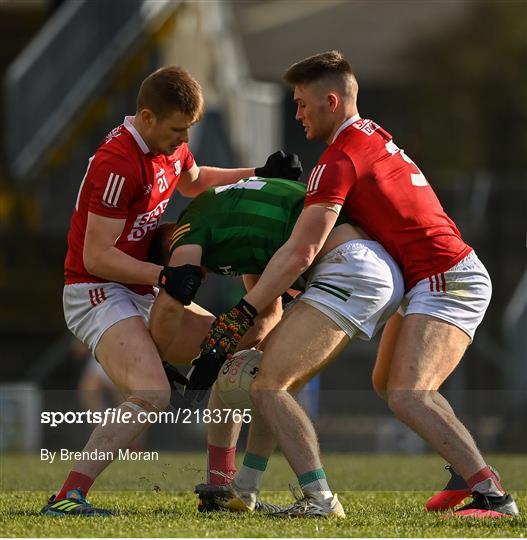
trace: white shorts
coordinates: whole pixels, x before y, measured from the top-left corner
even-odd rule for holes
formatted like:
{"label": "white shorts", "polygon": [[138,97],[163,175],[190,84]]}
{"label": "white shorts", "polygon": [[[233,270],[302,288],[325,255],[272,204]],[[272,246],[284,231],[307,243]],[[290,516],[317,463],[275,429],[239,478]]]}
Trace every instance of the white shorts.
{"label": "white shorts", "polygon": [[63,303],[65,319],[69,330],[80,340],[88,346],[94,355],[96,346],[104,333],[117,322],[135,316],[140,316],[148,323],[151,308],[154,301],[154,296],[150,294],[142,295],[133,292],[123,285],[116,283],[82,283],[65,285],[63,292]]}
{"label": "white shorts", "polygon": [[492,291],[492,282],[486,269],[475,253],[471,252],[457,264],[445,272],[421,280],[405,295],[399,311],[402,315],[417,314],[424,314],[444,320],[458,327],[466,333],[472,341],[476,329],[482,320],[490,302]]}
{"label": "white shorts", "polygon": [[297,298],[314,307],[329,317],[352,338],[356,336],[365,340],[371,339],[397,309],[401,302],[404,292],[404,283],[402,275],[396,263],[380,244],[375,241],[363,239],[350,241],[335,248],[323,256],[307,273],[306,291]]}

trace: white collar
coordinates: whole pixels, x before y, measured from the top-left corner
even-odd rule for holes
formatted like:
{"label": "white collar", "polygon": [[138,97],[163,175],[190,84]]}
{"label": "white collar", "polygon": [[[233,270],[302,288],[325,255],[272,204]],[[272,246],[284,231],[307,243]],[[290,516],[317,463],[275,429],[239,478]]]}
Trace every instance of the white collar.
{"label": "white collar", "polygon": [[356,114],[350,118],[346,119],[340,126],[336,132],[330,144],[332,144],[336,139],[341,132],[355,122],[360,119],[360,115]]}
{"label": "white collar", "polygon": [[139,133],[132,123],[135,117],[136,116],[126,116],[123,123],[124,126],[131,134],[143,152],[145,154],[149,154],[150,150],[144,140]]}

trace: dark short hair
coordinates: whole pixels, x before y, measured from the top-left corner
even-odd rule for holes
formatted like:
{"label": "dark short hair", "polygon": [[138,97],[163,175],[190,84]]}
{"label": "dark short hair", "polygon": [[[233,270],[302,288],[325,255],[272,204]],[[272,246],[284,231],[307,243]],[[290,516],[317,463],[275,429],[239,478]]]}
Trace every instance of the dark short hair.
{"label": "dark short hair", "polygon": [[309,84],[320,81],[324,79],[333,79],[343,81],[347,87],[346,83],[350,78],[355,79],[351,66],[342,53],[337,50],[332,50],[312,56],[292,65],[284,74],[283,79],[289,84],[295,86]]}
{"label": "dark short hair", "polygon": [[181,68],[172,66],[158,69],[147,77],[142,83],[137,98],[137,112],[145,108],[150,109],[159,119],[178,111],[192,118],[193,123],[200,119],[204,111],[204,101],[201,86],[188,72]]}

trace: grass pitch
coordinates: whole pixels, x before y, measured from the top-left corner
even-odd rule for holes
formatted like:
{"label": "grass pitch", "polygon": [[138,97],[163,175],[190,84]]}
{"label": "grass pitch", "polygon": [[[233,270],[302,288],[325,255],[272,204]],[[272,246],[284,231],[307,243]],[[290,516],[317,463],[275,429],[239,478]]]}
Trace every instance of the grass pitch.
{"label": "grass pitch", "polygon": [[[42,516],[38,513],[51,492],[57,489],[70,468],[71,463],[61,462],[50,465],[41,462],[38,456],[0,455],[0,530],[2,536],[13,537],[292,537],[524,537],[527,533],[527,519],[523,513],[519,518],[486,521],[447,517],[426,512],[423,505],[434,489],[442,487],[448,477],[441,460],[434,456],[386,456],[343,454],[324,455],[324,463],[332,488],[337,491],[347,513],[345,520],[309,519],[277,519],[258,514],[232,514],[228,513],[198,514],[196,510],[196,496],[192,494],[193,485],[204,480],[204,454],[162,453],[158,462],[115,462],[100,478],[90,496],[92,504],[115,510],[118,515],[108,518],[52,518]],[[527,508],[527,461],[525,456],[493,455],[488,460],[498,468],[508,488],[513,493],[521,511]],[[293,499],[286,485],[295,480],[282,456],[275,456],[272,460],[263,485],[265,501],[285,504]]]}

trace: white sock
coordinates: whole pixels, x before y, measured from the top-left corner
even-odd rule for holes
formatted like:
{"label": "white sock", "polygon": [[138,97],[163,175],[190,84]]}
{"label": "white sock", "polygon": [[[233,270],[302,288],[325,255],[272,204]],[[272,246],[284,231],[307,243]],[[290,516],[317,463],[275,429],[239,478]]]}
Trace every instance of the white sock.
{"label": "white sock", "polygon": [[263,476],[264,472],[253,468],[242,465],[236,475],[235,480],[235,485],[243,490],[252,491],[259,491],[261,480]]}
{"label": "white sock", "polygon": [[310,471],[298,476],[300,486],[305,495],[307,495],[318,500],[324,500],[333,497],[333,494],[329,487],[324,470],[322,469],[316,469],[318,470]]}
{"label": "white sock", "polygon": [[492,478],[486,478],[472,487],[472,491],[476,491],[480,493],[485,495],[496,496],[503,496],[504,492],[499,489]]}
{"label": "white sock", "polygon": [[242,465],[235,477],[235,484],[243,490],[252,491],[259,491],[261,481],[267,466],[268,458],[249,453],[246,454]]}

